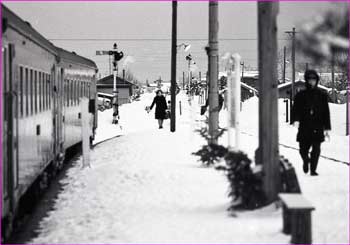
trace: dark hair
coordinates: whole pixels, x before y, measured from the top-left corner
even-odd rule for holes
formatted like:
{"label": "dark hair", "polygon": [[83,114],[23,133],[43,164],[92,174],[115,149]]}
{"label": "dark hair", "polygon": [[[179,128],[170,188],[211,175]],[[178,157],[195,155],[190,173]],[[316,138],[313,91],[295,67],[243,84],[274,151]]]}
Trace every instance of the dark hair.
{"label": "dark hair", "polygon": [[156,92],[157,95],[160,91],[162,93],[164,92],[160,89],[159,88]]}
{"label": "dark hair", "polygon": [[319,80],[319,76],[318,73],[314,70],[306,70],[304,76],[305,82],[306,82],[311,78],[315,78],[318,84]]}

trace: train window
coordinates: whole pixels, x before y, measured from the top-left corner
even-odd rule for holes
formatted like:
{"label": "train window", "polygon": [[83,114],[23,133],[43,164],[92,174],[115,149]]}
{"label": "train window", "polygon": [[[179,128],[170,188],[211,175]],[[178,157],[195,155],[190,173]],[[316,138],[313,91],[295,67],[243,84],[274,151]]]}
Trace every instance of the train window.
{"label": "train window", "polygon": [[72,107],[73,105],[73,84],[74,86],[73,81],[72,79],[70,82],[70,101],[71,99],[70,103]]}
{"label": "train window", "polygon": [[79,101],[79,105],[80,103],[81,93],[81,89],[83,86],[83,82],[81,81],[79,81],[79,99],[78,97]]}
{"label": "train window", "polygon": [[23,67],[20,67],[19,71],[20,83],[20,87],[19,100],[20,112],[20,116],[23,117],[23,93],[24,91],[23,92],[24,87],[23,89],[24,82],[23,71]]}
{"label": "train window", "polygon": [[77,87],[76,92],[76,97],[77,103],[79,106],[79,97],[80,85],[80,81],[77,81],[76,84],[76,89]]}
{"label": "train window", "polygon": [[47,106],[47,98],[48,100],[47,91],[47,80],[46,75],[43,71],[42,76],[42,88],[43,86],[42,91],[42,105],[43,111],[48,109]]}
{"label": "train window", "polygon": [[66,95],[66,105],[69,106],[69,82],[67,79],[65,83],[66,91],[65,89]]}
{"label": "train window", "polygon": [[80,104],[79,103],[78,95],[79,85],[79,81],[76,81],[75,88],[75,97],[76,105]]}
{"label": "train window", "polygon": [[75,79],[73,82],[73,102],[75,106],[76,104],[76,88],[77,82]]}
{"label": "train window", "polygon": [[28,68],[25,68],[25,91],[24,95],[25,95],[26,112],[26,116],[30,115],[29,114],[29,89]]}
{"label": "train window", "polygon": [[38,111],[38,88],[39,84],[37,78],[37,71],[34,71],[34,103],[35,115]]}
{"label": "train window", "polygon": [[48,109],[47,106],[47,98],[48,100],[47,91],[47,80],[46,75],[43,71],[42,76],[42,88],[43,86],[42,91],[42,106],[43,110],[47,110]]}
{"label": "train window", "polygon": [[74,97],[75,101],[75,105],[77,105],[77,86],[78,88],[77,84],[78,86],[78,81],[75,81],[74,91],[74,95],[75,99]]}
{"label": "train window", "polygon": [[83,86],[84,82],[81,82],[80,93],[81,98],[83,98]]}
{"label": "train window", "polygon": [[46,76],[45,81],[45,85],[46,89],[45,94],[46,99],[45,104],[46,102],[46,108],[47,110],[51,109],[51,104],[52,88],[53,90],[50,78],[50,75],[48,74],[44,75]]}
{"label": "train window", "polygon": [[67,93],[66,97],[67,101],[67,106],[69,106],[69,98],[70,100],[69,93],[69,81],[67,78],[66,85],[66,91]]}
{"label": "train window", "polygon": [[66,105],[69,106],[69,80],[66,80]]}
{"label": "train window", "polygon": [[30,114],[32,115],[34,111],[34,84],[33,75],[33,71],[34,70],[30,69]]}
{"label": "train window", "polygon": [[64,78],[63,83],[63,106],[66,106],[66,81]]}
{"label": "train window", "polygon": [[41,112],[42,110],[42,84],[41,73],[42,72],[38,71],[38,79],[37,81],[39,86],[38,93],[38,111]]}
{"label": "train window", "polygon": [[88,97],[89,99],[91,95],[90,92],[90,83],[88,83]]}

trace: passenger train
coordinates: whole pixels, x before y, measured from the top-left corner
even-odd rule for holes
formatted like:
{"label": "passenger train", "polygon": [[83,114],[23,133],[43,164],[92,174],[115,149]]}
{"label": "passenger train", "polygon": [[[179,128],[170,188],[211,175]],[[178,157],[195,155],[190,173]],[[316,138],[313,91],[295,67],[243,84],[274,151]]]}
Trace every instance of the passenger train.
{"label": "passenger train", "polygon": [[97,126],[96,80],[97,68],[95,62],[55,46],[32,27],[28,22],[24,21],[2,4],[2,55],[1,59],[2,67],[2,114],[2,201],[2,237],[6,237],[11,231],[13,221],[16,217],[21,199],[27,191],[37,182],[44,186],[50,177],[61,168],[67,150],[78,144],[82,141],[81,103],[79,99],[84,97],[89,99],[90,130],[90,139],[93,140]]}

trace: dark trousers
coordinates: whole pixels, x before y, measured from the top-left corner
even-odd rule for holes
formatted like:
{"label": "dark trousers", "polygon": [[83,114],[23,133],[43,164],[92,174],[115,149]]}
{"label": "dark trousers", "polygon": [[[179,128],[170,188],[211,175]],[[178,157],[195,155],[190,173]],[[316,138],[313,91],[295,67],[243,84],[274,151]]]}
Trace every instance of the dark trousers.
{"label": "dark trousers", "polygon": [[[320,148],[321,142],[313,142],[303,141],[299,143],[300,150],[299,151],[302,158],[304,162],[304,164],[309,164],[310,162],[310,168],[311,172],[315,172],[317,167],[318,161],[320,154]],[[309,153],[311,146],[312,148],[312,150],[310,155],[309,157]]]}

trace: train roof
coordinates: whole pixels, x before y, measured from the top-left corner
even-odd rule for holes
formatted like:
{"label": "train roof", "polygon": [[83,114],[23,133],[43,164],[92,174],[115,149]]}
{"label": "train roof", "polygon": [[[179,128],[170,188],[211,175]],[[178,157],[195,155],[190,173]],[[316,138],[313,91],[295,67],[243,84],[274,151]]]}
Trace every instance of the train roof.
{"label": "train roof", "polygon": [[9,9],[3,4],[1,4],[1,8],[3,21],[3,32],[4,30],[4,26],[8,28],[9,27],[13,29],[22,35],[26,36],[28,38],[39,45],[52,53],[57,56],[58,55],[61,59],[71,61],[69,62],[77,63],[86,67],[94,69],[98,69],[97,68],[96,64],[92,61],[88,59],[71,52],[65,50],[61,48],[57,47],[49,41],[31,26],[29,22],[27,22],[22,19]]}
{"label": "train roof", "polygon": [[3,4],[1,4],[2,18],[2,31],[4,32],[9,27],[13,29],[22,35],[26,37],[40,46],[52,53],[56,55],[57,53],[56,47],[49,41],[33,28],[29,22],[25,21],[22,19],[9,9]]}
{"label": "train roof", "polygon": [[76,54],[75,52],[70,52],[61,48],[57,47],[56,47],[58,52],[61,59],[62,60],[68,61],[94,69],[97,69],[96,63],[91,60]]}

